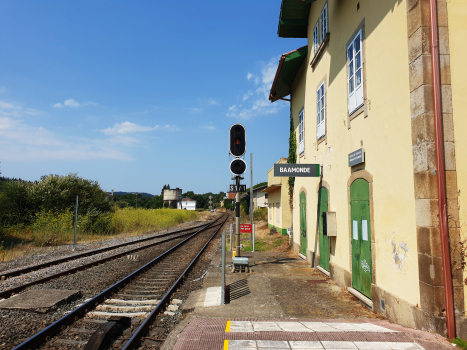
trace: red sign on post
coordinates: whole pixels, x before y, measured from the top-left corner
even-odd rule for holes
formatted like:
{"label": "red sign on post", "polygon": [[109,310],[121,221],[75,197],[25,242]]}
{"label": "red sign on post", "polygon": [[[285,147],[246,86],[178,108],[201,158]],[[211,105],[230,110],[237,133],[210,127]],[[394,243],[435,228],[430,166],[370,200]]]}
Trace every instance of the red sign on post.
{"label": "red sign on post", "polygon": [[240,224],[240,232],[243,233],[252,233],[252,225],[250,224]]}

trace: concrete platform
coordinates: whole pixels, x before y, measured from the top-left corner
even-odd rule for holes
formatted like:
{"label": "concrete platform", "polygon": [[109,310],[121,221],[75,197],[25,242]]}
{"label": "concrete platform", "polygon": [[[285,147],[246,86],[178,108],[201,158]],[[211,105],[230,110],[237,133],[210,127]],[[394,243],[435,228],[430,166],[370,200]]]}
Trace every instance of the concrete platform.
{"label": "concrete platform", "polygon": [[33,310],[45,312],[52,308],[67,303],[68,301],[81,297],[81,292],[77,290],[61,290],[42,289],[38,290],[31,290],[0,301],[0,309],[10,309]]}
{"label": "concrete platform", "polygon": [[[221,258],[220,251],[215,255],[203,281],[203,289],[192,292],[183,306],[183,311],[187,316],[168,337],[161,348],[165,350],[174,349],[204,350],[215,349],[256,349],[260,350],[273,349],[277,350],[284,349],[419,349],[436,350],[451,349],[452,345],[444,338],[436,334],[408,329],[390,323],[383,317],[374,313],[346,290],[340,287],[321,272],[312,268],[304,261],[290,252],[250,252],[241,254],[250,258],[250,273],[233,273],[227,267],[226,282],[230,287],[231,299],[228,305],[220,305]],[[231,258],[227,257],[227,264],[231,264]]]}

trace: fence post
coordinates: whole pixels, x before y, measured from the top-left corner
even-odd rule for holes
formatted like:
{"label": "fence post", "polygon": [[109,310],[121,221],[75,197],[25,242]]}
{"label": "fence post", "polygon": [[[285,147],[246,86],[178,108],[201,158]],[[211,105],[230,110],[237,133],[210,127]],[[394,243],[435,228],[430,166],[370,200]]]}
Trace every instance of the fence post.
{"label": "fence post", "polygon": [[75,251],[76,247],[76,242],[77,228],[77,224],[78,206],[78,196],[77,194],[76,201],[75,219],[74,232],[74,236],[73,251]]}

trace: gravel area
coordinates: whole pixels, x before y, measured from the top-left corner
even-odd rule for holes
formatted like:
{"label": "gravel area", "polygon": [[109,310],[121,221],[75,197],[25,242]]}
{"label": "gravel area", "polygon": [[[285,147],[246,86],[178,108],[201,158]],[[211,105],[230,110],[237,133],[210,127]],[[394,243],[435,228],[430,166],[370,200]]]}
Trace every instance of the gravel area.
{"label": "gravel area", "polygon": [[[90,256],[85,257],[44,268],[40,270],[23,274],[19,276],[11,277],[4,281],[0,282],[0,291],[2,291],[22,285],[54,274],[97,261],[109,257],[147,246],[149,244],[158,242],[166,239],[169,237],[157,238],[158,234],[154,236],[154,240],[146,241],[118,248]],[[139,251],[131,253],[131,255],[138,254]],[[180,236],[176,234],[173,236]]]}
{"label": "gravel area", "polygon": [[69,275],[60,277],[42,284],[30,287],[29,289],[50,289],[73,290],[81,290],[82,297],[69,303],[50,310],[45,313],[38,313],[39,310],[0,310],[0,349],[10,349],[17,345],[39,331],[57,320],[86,300],[94,296],[153,259],[167,249],[183,239],[177,239],[150,248],[144,249],[136,253],[136,260],[131,260],[126,257],[118,258],[101,265],[97,266]]}
{"label": "gravel area", "polygon": [[128,237],[120,237],[105,239],[89,243],[78,243],[74,252],[73,251],[73,244],[66,245],[43,247],[33,251],[32,253],[10,261],[0,263],[0,272],[7,272],[12,271],[58,259],[93,250],[116,245],[128,242],[132,242],[140,239],[158,235],[160,234],[174,231],[192,226],[197,226],[207,221],[196,220],[180,224],[167,230],[162,230],[140,235]]}

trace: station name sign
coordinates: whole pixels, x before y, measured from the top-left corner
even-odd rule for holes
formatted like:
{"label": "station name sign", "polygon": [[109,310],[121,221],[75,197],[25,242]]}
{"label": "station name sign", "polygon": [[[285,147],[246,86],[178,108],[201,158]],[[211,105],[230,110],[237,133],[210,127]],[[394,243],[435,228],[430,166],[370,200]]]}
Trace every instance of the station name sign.
{"label": "station name sign", "polygon": [[279,177],[320,177],[320,164],[274,164],[274,176]]}

